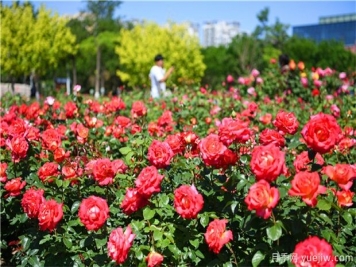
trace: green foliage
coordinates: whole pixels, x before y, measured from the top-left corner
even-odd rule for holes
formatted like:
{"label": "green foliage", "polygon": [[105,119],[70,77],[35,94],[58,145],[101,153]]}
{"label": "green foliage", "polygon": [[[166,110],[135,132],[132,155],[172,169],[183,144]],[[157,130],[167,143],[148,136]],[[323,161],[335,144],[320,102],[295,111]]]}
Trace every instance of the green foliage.
{"label": "green foliage", "polygon": [[42,75],[58,67],[61,60],[76,53],[75,38],[66,26],[67,21],[57,14],[53,14],[42,5],[36,14],[32,7],[27,4],[21,5],[15,2],[10,6],[2,6],[1,15],[1,23],[2,56],[0,60],[0,64],[3,72],[12,77],[16,77],[28,74],[33,70]]}
{"label": "green foliage", "polygon": [[131,86],[150,84],[148,74],[150,69],[154,63],[153,59],[155,55],[161,53],[166,57],[165,66],[175,66],[175,70],[167,83],[171,85],[174,83],[194,83],[199,82],[204,73],[205,67],[202,56],[200,51],[199,42],[197,38],[189,34],[185,25],[180,25],[172,23],[165,27],[161,27],[154,23],[146,23],[136,25],[132,30],[123,29],[120,34],[119,40],[119,44],[116,48],[116,52],[119,56],[120,64],[120,68],[117,72],[117,75]]}

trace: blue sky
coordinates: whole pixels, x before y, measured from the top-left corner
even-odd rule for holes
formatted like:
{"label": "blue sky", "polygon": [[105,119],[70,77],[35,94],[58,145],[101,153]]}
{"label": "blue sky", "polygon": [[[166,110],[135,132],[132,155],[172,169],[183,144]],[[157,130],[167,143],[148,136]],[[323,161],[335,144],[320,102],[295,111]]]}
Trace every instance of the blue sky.
{"label": "blue sky", "polygon": [[[292,34],[292,26],[312,24],[317,24],[320,16],[327,16],[345,14],[356,13],[356,1],[124,1],[115,14],[127,19],[144,19],[157,22],[162,25],[168,20],[172,20],[178,22],[189,21],[202,24],[206,21],[218,20],[233,21],[240,22],[241,31],[252,32],[258,23],[256,16],[264,7],[269,7],[270,11],[269,20],[274,23],[277,17],[278,17],[282,23],[288,24],[291,26],[288,34]],[[61,14],[73,14],[78,12],[85,7],[85,1],[32,1],[37,6],[43,4],[48,8]]]}

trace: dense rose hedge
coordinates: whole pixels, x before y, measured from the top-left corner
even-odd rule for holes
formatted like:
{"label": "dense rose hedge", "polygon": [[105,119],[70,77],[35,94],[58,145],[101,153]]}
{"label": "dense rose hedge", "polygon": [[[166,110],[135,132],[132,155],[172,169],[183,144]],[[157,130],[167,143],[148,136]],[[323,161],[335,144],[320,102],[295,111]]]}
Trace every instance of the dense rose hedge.
{"label": "dense rose hedge", "polygon": [[334,70],[318,68],[307,72],[299,63],[288,75],[281,75],[274,66],[262,76],[256,69],[247,77],[240,77],[234,84],[234,77],[228,76],[227,90],[215,91],[208,87],[196,88],[178,88],[173,97],[159,100],[143,99],[140,93],[123,92],[120,98],[97,101],[80,96],[48,98],[41,102],[24,103],[18,98],[3,98],[1,103],[0,162],[1,196],[1,258],[5,266],[113,266],[118,263],[127,266],[283,266],[290,265],[307,266],[354,266],[356,262],[355,190],[356,166],[356,115],[353,78]]}

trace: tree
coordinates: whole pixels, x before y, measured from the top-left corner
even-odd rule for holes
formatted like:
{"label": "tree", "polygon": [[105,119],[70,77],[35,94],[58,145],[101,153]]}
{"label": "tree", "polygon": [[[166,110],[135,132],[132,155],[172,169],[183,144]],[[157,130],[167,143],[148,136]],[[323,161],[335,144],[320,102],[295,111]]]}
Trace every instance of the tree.
{"label": "tree", "polygon": [[203,81],[204,84],[208,84],[213,87],[214,87],[221,83],[231,71],[228,67],[232,65],[227,62],[232,59],[228,54],[228,48],[225,46],[220,46],[216,47],[212,46],[211,47],[203,48],[202,52],[204,60],[204,64],[206,65],[206,69],[204,74]]}
{"label": "tree", "polygon": [[136,86],[145,84],[149,84],[149,79],[148,75],[149,71],[152,66],[154,56],[159,53],[163,54],[166,58],[165,62],[166,66],[175,66],[175,70],[167,84],[178,83],[190,83],[199,82],[204,73],[205,67],[200,49],[198,38],[189,34],[186,25],[180,25],[172,23],[165,27],[161,27],[154,23],[145,22],[136,26],[131,30],[123,29],[120,34],[119,40],[119,44],[116,48],[116,52],[119,57],[121,67],[116,73],[122,80],[127,82],[129,86]]}
{"label": "tree", "polygon": [[271,45],[275,48],[278,49],[282,49],[284,44],[288,38],[287,30],[289,29],[289,25],[284,24],[280,22],[278,18],[277,18],[275,23],[271,25],[268,24],[269,8],[265,7],[258,15],[257,13],[257,17],[261,25],[258,25],[255,30],[254,29],[253,36],[254,36],[263,40],[264,40],[265,44],[267,45]]}
{"label": "tree", "polygon": [[229,68],[234,75],[250,74],[251,70],[255,68],[260,69],[263,63],[263,59],[262,55],[263,53],[263,49],[262,42],[254,37],[245,34],[234,37],[228,48],[228,52],[231,59],[228,63]]}
{"label": "tree", "polygon": [[1,13],[1,42],[2,55],[0,59],[0,65],[3,72],[13,79],[23,75],[28,75],[32,72],[38,75],[45,75],[54,71],[65,58],[76,53],[75,37],[66,26],[66,19],[58,16],[58,14],[53,14],[42,5],[37,12],[30,4],[26,3],[22,5],[15,2],[10,6],[2,6]]}
{"label": "tree", "polygon": [[[115,41],[112,33],[114,28],[118,26],[114,18],[114,13],[116,9],[121,5],[121,1],[117,1],[97,0],[98,1],[89,0],[87,3],[86,11],[92,15],[87,17],[89,23],[92,27],[92,33],[94,37],[93,41],[94,41],[96,52],[96,60],[95,83],[95,97],[98,98],[99,97],[100,77],[102,74],[101,65],[102,67],[102,58],[103,48],[107,43],[110,47]],[[106,51],[114,51],[110,49]],[[100,83],[103,84],[103,81]]]}

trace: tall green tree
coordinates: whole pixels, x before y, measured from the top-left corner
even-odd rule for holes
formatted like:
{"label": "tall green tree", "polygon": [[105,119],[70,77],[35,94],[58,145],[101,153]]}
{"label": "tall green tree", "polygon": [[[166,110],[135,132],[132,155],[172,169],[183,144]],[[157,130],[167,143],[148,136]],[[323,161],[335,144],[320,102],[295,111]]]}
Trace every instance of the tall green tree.
{"label": "tall green tree", "polygon": [[[96,59],[95,82],[95,96],[99,98],[99,91],[100,85],[103,85],[102,65],[102,57],[104,50],[114,56],[114,50],[109,48],[112,48],[115,42],[115,33],[118,33],[120,29],[120,25],[117,19],[114,18],[114,14],[116,10],[121,4],[122,2],[118,1],[96,0],[97,1],[91,0],[87,2],[87,6],[85,12],[87,12],[91,15],[87,17],[87,21],[88,25],[92,27],[91,29],[91,33],[94,38],[93,40],[96,52]],[[102,80],[100,83],[100,77]]]}
{"label": "tall green tree", "polygon": [[1,45],[2,55],[0,59],[0,65],[3,73],[11,77],[12,80],[24,75],[28,75],[32,72],[43,76],[54,71],[67,56],[76,53],[75,37],[66,26],[67,20],[57,14],[53,14],[42,5],[36,12],[33,6],[27,3],[23,4],[15,2],[8,6],[2,6],[1,11]]}
{"label": "tall green tree", "polygon": [[277,17],[274,24],[268,24],[269,18],[269,9],[270,8],[266,7],[259,13],[257,15],[258,20],[260,24],[256,28],[253,33],[253,36],[263,40],[266,45],[270,45],[277,49],[282,49],[285,43],[289,36],[287,32],[290,26],[286,24],[281,23]]}

